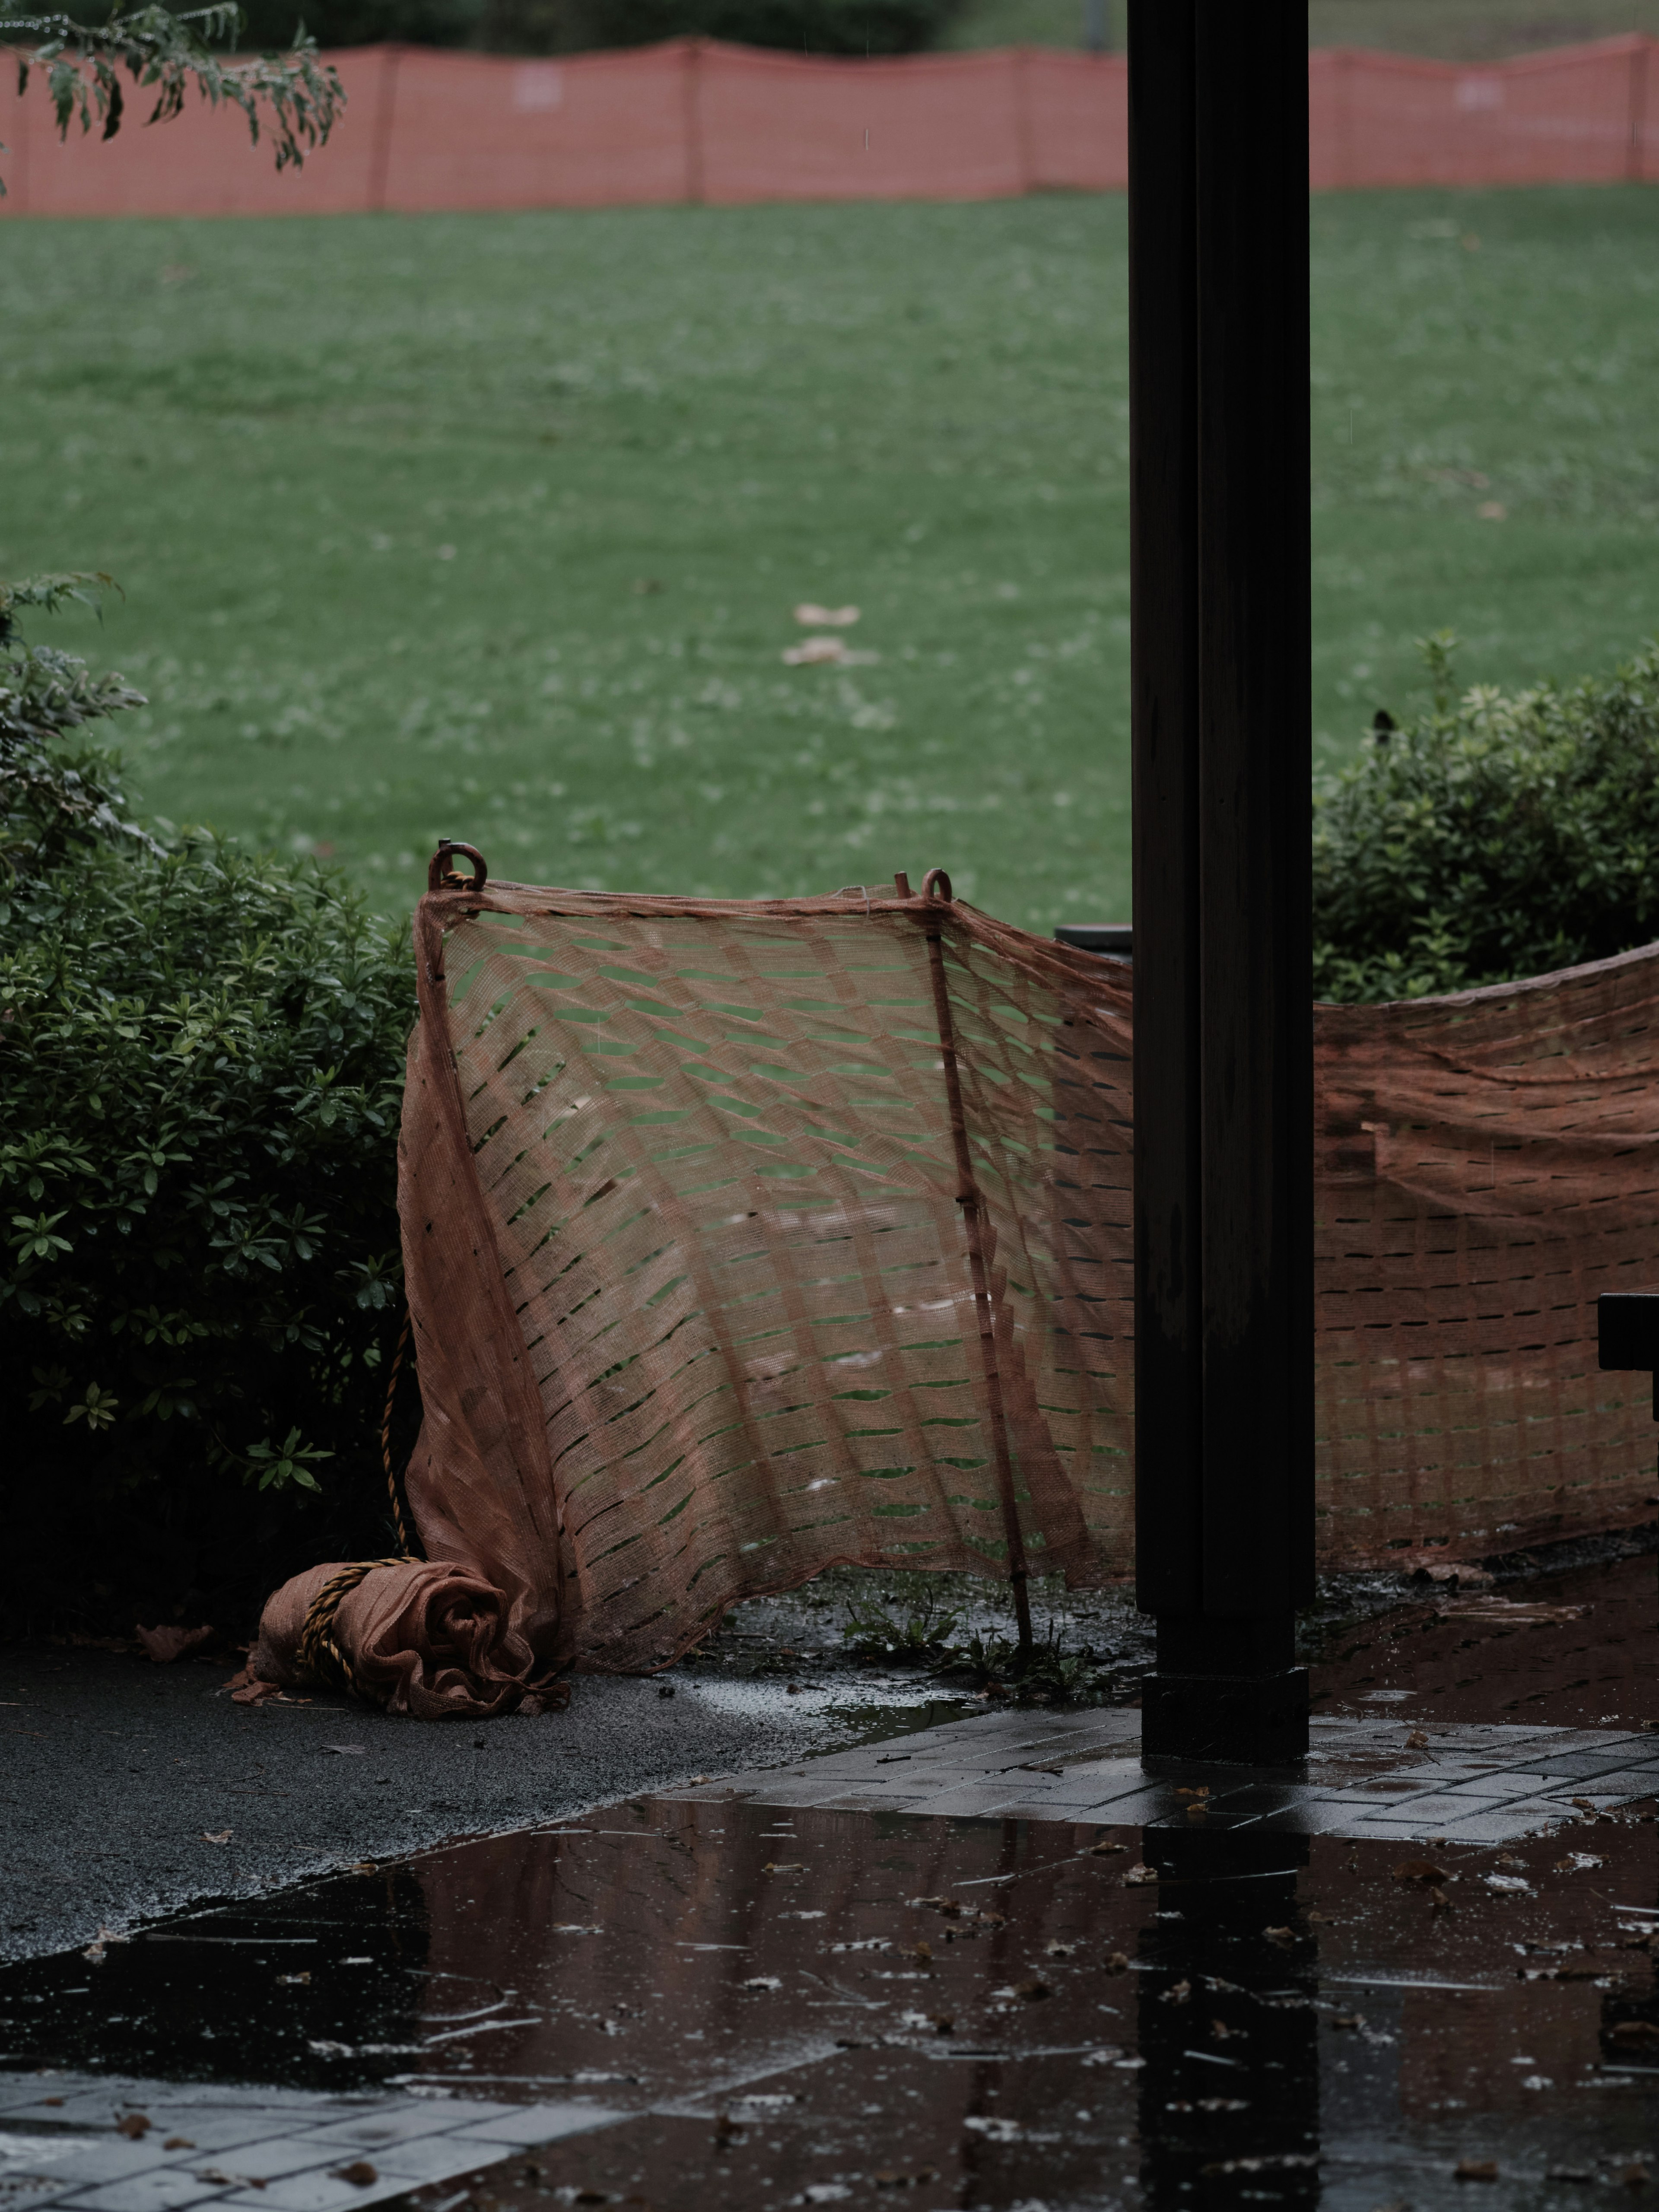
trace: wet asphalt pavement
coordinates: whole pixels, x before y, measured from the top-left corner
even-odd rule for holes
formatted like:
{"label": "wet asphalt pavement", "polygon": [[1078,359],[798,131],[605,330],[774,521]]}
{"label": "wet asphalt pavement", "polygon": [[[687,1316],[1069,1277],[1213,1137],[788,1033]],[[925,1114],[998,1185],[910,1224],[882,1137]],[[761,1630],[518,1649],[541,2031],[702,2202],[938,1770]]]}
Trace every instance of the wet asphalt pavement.
{"label": "wet asphalt pavement", "polygon": [[225,1695],[228,1665],[190,1659],[164,1668],[105,1651],[15,1646],[0,1652],[0,1791],[7,1854],[0,1875],[0,1959],[39,1955],[197,1901],[274,1889],[361,1860],[396,1858],[451,1837],[545,1822],[646,1789],[844,1742],[853,1735],[909,1726],[954,1707],[922,1681],[866,1682],[848,1675],[827,1690],[752,1680],[676,1680],[672,1698],[653,1680],[594,1677],[582,1680],[568,1712],[471,1725],[422,1726],[332,1698],[242,1708]]}
{"label": "wet asphalt pavement", "polygon": [[[0,1971],[0,2053],[38,2101],[0,2112],[0,2202],[93,2212],[170,2212],[228,2203],[295,2212],[390,2200],[428,2172],[409,2212],[541,2212],[554,2204],[620,2203],[659,2212],[838,2204],[1035,2212],[1268,2203],[1373,2212],[1480,2202],[1534,2211],[1659,2191],[1659,1873],[1653,1802],[1565,1810],[1545,1834],[1455,1844],[1243,1830],[1206,1821],[1201,1784],[1170,1793],[1153,1825],[1056,1817],[963,1818],[721,1799],[693,1777],[789,1764],[869,1736],[986,1712],[988,1701],[841,1658],[800,1608],[744,1622],[673,1683],[581,1680],[568,1715],[428,1730],[330,1703],[241,1710],[222,1696],[224,1665],[145,1669],[118,1655],[49,1649],[0,1655],[10,1855],[0,1887],[15,1965]],[[1637,1736],[1656,1715],[1659,1613],[1650,1556],[1604,1559],[1531,1582],[1421,1590],[1340,1620],[1314,1673],[1316,1714],[1404,1733],[1492,1722]],[[346,2124],[393,2143],[413,2126],[450,2131],[368,2182],[264,2143],[265,2165],[116,2138],[126,2081],[270,2084],[319,2142]],[[98,2136],[84,2185],[58,2157],[70,2117]],[[1101,1637],[1124,1660],[1133,1639],[1121,1619]],[[117,1917],[131,1941],[84,1946]],[[1095,1678],[1096,1703],[1115,1702],[1110,1666]],[[108,2113],[78,2085],[110,2081]],[[149,1919],[192,1898],[229,1901]]]}

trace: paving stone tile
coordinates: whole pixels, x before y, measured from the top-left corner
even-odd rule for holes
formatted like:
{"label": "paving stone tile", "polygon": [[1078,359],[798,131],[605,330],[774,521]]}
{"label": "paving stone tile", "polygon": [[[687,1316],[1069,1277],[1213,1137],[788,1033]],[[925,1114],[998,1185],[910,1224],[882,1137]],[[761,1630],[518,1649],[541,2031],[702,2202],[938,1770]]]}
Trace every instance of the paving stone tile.
{"label": "paving stone tile", "polygon": [[286,2116],[279,2112],[252,2110],[232,2112],[146,2106],[154,2125],[145,2142],[161,2143],[177,2136],[187,2138],[192,2148],[168,2154],[176,2161],[187,2163],[250,2144],[265,2142],[284,2126]]}
{"label": "paving stone tile", "polygon": [[1186,1800],[1175,1800],[1158,1784],[1151,1784],[1132,1794],[1117,1794],[1083,1809],[1083,1817],[1093,1821],[1114,1826],[1158,1825],[1164,1816],[1179,1813],[1184,1821]]}
{"label": "paving stone tile", "polygon": [[162,2153],[159,2134],[155,2141],[131,2142],[112,2133],[105,2136],[68,2136],[62,2142],[52,2143],[49,2170],[53,2177],[59,2177],[65,2192],[72,2187],[78,2192],[105,2184],[137,2178],[192,2156],[188,2153],[176,2154],[171,2160]]}
{"label": "paving stone tile", "polygon": [[[13,2077],[0,2076],[0,2114],[10,2115],[14,2111],[37,2107],[42,2097],[57,2094],[51,2075],[29,2075]],[[54,2107],[46,2117],[62,2118]]]}
{"label": "paving stone tile", "polygon": [[304,2136],[271,2136],[222,2151],[209,2158],[200,2149],[179,2155],[179,2164],[200,2179],[204,2172],[222,2173],[231,2185],[283,2179],[356,2154],[350,2148],[307,2141]]}
{"label": "paving stone tile", "polygon": [[553,2141],[571,2134],[613,2124],[626,2116],[613,2108],[572,2101],[544,2103],[514,2109],[499,2109],[487,2120],[473,2124],[447,2139],[457,2144],[526,2147]]}
{"label": "paving stone tile", "polygon": [[88,2189],[79,2190],[64,2198],[88,2212],[172,2212],[223,2193],[222,2184],[202,2183],[186,2170],[168,2166]]}
{"label": "paving stone tile", "polygon": [[327,2168],[295,2175],[272,2184],[265,2191],[234,2191],[223,2196],[220,2201],[240,2207],[260,2208],[260,2212],[338,2212],[345,2205],[363,2205],[405,2193],[410,2185],[408,2178],[378,2169],[376,2182],[366,2185],[342,2181],[334,2172]]}
{"label": "paving stone tile", "polygon": [[382,2178],[397,2179],[406,2188],[456,2179],[500,2161],[508,2147],[497,2143],[470,2142],[455,2135],[441,2135],[395,2144],[385,2150],[363,2154]]}
{"label": "paving stone tile", "polygon": [[1264,1813],[1240,1821],[1237,1825],[1276,1832],[1306,1835],[1326,1833],[1346,1835],[1364,1832],[1355,1823],[1351,1808],[1310,1800],[1273,1813]]}
{"label": "paving stone tile", "polygon": [[1098,1779],[1068,1777],[1045,1781],[1040,1778],[1004,1777],[1006,1784],[1035,1802],[1053,1807],[1055,1817],[1064,1817],[1065,1808],[1096,1805],[1106,1800]]}
{"label": "paving stone tile", "polygon": [[845,1812],[864,1812],[886,1810],[917,1811],[934,1809],[920,1799],[914,1803],[903,1802],[896,1806],[890,1801],[869,1793],[853,1791],[824,1797],[814,1809]]}
{"label": "paving stone tile", "polygon": [[[38,2120],[41,2125],[112,2127],[119,2111],[129,2106],[148,2110],[148,2100],[126,2094],[134,2086],[120,2081],[88,2089],[76,2086],[54,2088],[49,2081],[36,2086],[33,2101],[8,2111],[8,2121],[16,2125],[25,2119],[32,2125]],[[48,2095],[63,2100],[49,2106],[42,2101]]]}
{"label": "paving stone tile", "polygon": [[1018,1796],[1024,1795],[998,1783],[964,1785],[928,1796],[923,1802],[927,1813],[939,1817],[988,1817],[1000,1811]]}

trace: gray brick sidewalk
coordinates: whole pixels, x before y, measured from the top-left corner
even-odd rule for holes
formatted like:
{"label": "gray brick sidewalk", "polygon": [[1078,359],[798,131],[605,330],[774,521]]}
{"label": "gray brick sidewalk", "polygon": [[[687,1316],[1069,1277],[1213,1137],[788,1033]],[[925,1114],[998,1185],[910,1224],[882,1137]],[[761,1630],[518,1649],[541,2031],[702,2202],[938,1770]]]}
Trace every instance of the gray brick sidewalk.
{"label": "gray brick sidewalk", "polygon": [[[193,2087],[106,2076],[37,2074],[0,2077],[0,2206],[22,2212],[48,2206],[71,2212],[174,2212],[222,2203],[273,2212],[341,2212],[487,2168],[526,2146],[612,2124],[622,2115],[600,2106],[574,2101],[514,2106],[471,2100],[378,2095],[335,2097],[272,2088]],[[121,2131],[137,2114],[150,2124],[136,2136]],[[346,2178],[345,2168],[373,2169],[373,2179]]]}
{"label": "gray brick sidewalk", "polygon": [[1148,1774],[1139,1762],[1138,1711],[1039,1714],[1018,1711],[989,1714],[790,1767],[728,1775],[708,1785],[662,1793],[684,1801],[738,1796],[763,1806],[1152,1826],[1190,1824],[1194,1786],[1208,1786],[1203,1817],[1207,1827],[1243,1826],[1389,1841],[1505,1842],[1659,1792],[1659,1735],[1502,1724],[1428,1724],[1422,1747],[1407,1743],[1415,1723],[1377,1718],[1316,1718],[1304,1770],[1200,1769]]}

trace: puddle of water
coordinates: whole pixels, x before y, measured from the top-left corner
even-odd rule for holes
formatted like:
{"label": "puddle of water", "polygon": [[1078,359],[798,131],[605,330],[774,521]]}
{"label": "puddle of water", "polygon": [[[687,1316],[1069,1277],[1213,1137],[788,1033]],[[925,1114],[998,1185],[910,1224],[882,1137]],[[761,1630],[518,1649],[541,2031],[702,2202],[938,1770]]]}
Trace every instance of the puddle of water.
{"label": "puddle of water", "polygon": [[792,1690],[787,1684],[751,1677],[708,1678],[682,1679],[676,1693],[723,1717],[746,1720],[823,1718],[836,1729],[809,1756],[906,1734],[985,1711],[984,1702],[973,1697],[943,1695],[923,1681],[846,1680],[802,1683]]}
{"label": "puddle of water", "polygon": [[1367,1622],[1338,1644],[1311,1672],[1316,1711],[1328,1713],[1394,1708],[1410,1720],[1474,1720],[1577,1727],[1637,1728],[1653,1717],[1653,1686],[1659,1671],[1659,1611],[1654,1557],[1648,1554],[1513,1583],[1491,1594],[1442,1590]]}
{"label": "puddle of water", "polygon": [[657,2210],[884,2201],[893,2188],[914,2208],[1263,2203],[1357,2204],[1452,2202],[1458,2160],[1497,2160],[1507,2208],[1557,2202],[1549,2172],[1572,2166],[1608,2179],[1659,2150],[1659,2008],[1647,1939],[1657,1895],[1652,1822],[1608,1820],[1499,1852],[1285,1837],[831,1813],[644,1798],[553,1828],[481,1839],[250,1904],[176,1918],[106,1951],[101,1966],[72,1954],[0,1972],[0,2038],[9,2063],[336,2091],[383,2086],[521,2103],[585,2094],[634,2114],[624,2126],[532,2152],[496,2172],[477,2206],[642,2199]]}

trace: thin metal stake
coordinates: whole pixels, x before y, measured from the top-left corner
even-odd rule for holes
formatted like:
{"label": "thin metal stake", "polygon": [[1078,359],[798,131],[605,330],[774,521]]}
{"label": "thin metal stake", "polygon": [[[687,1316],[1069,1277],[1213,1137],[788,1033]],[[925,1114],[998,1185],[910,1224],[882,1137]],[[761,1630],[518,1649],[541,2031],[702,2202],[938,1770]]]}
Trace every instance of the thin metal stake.
{"label": "thin metal stake", "polygon": [[[930,969],[959,1185],[957,1202],[963,1210],[977,1317],[994,1460],[996,1469],[1018,1630],[1018,1646],[1022,1672],[1032,1656],[1033,1641],[1026,1558],[1015,1492],[983,1244],[983,1202],[972,1170],[940,932],[931,924],[927,928]],[[923,897],[951,900],[950,879],[942,870],[933,870],[925,880]],[[908,895],[908,884],[900,878],[901,896]]]}

